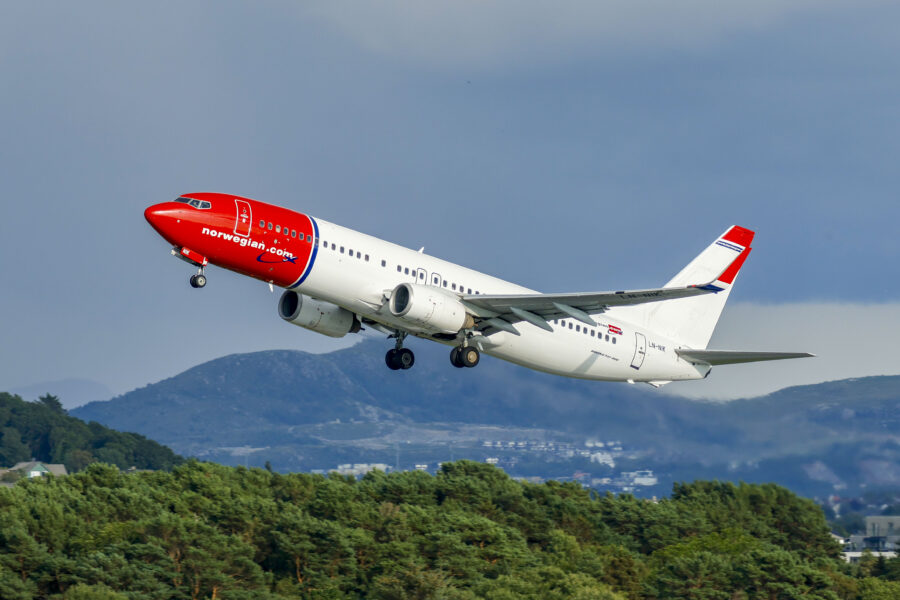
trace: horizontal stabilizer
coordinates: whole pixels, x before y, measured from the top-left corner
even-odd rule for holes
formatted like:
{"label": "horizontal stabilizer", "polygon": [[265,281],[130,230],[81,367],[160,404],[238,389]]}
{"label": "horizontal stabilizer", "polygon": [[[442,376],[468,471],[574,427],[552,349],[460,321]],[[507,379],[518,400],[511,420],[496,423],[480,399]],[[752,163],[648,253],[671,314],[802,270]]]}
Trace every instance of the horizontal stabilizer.
{"label": "horizontal stabilizer", "polygon": [[682,358],[689,361],[704,363],[712,366],[719,365],[744,363],[777,360],[810,357],[816,356],[810,353],[782,352],[729,351],[725,350],[708,350],[676,349],[676,353]]}

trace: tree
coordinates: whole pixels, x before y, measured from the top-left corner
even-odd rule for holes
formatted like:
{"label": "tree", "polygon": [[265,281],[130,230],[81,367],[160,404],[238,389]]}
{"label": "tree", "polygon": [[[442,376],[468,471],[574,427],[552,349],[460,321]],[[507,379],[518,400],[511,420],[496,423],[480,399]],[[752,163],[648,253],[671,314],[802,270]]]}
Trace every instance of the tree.
{"label": "tree", "polygon": [[16,429],[12,427],[2,427],[0,430],[0,465],[12,466],[19,462],[26,461],[31,457],[31,449],[24,443],[20,432]]}
{"label": "tree", "polygon": [[102,584],[96,585],[78,584],[69,588],[62,596],[62,600],[128,600],[127,596],[117,592]]}
{"label": "tree", "polygon": [[38,398],[39,403],[55,412],[62,414],[66,414],[66,412],[57,396],[48,393]]}

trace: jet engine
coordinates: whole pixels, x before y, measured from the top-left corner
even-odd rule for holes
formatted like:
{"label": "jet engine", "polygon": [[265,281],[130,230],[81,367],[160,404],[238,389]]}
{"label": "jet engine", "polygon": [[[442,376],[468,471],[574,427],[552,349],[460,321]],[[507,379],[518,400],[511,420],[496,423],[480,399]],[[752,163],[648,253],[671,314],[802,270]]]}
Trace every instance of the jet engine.
{"label": "jet engine", "polygon": [[472,327],[475,323],[457,296],[436,287],[407,283],[401,283],[395,287],[391,294],[389,308],[392,314],[430,333],[441,333],[454,334],[465,328]]}
{"label": "jet engine", "polygon": [[287,289],[281,296],[278,305],[278,313],[281,318],[290,323],[335,338],[342,337],[348,333],[355,333],[360,330],[361,324],[354,314],[342,307],[306,296]]}

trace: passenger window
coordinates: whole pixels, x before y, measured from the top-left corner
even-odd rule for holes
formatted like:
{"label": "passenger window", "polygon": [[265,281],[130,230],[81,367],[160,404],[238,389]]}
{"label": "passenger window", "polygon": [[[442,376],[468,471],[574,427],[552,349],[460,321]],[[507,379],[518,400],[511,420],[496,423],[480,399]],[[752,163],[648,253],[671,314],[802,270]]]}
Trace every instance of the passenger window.
{"label": "passenger window", "polygon": [[367,253],[364,257],[364,259],[367,263],[369,260],[369,256]]}
{"label": "passenger window", "polygon": [[340,253],[342,253],[342,255],[345,251],[345,247],[341,246],[340,249]]}
{"label": "passenger window", "polygon": [[264,220],[260,220],[259,225],[260,228],[265,228],[265,222]]}
{"label": "passenger window", "polygon": [[448,286],[448,282],[445,280],[442,281],[442,286],[446,288]]}
{"label": "passenger window", "polygon": [[424,271],[421,271],[417,274],[419,275],[419,279],[423,279],[425,278],[425,274]]}
{"label": "passenger window", "polygon": [[575,326],[575,331],[578,332],[582,331],[581,330],[580,324]]}
{"label": "passenger window", "polygon": [[307,234],[306,237],[306,241],[308,242],[312,242],[312,236],[311,234]]}
{"label": "passenger window", "polygon": [[457,287],[455,283],[453,283],[452,286],[452,290],[454,290],[455,291]]}
{"label": "passenger window", "polygon": [[281,229],[281,227],[277,225],[275,227],[275,231],[276,233],[280,233]]}
{"label": "passenger window", "polygon": [[469,288],[467,289],[467,293],[471,295],[472,294],[472,290],[473,289]]}
{"label": "passenger window", "polygon": [[616,339],[615,335],[612,339],[612,343],[615,344],[616,344]]}
{"label": "passenger window", "polygon": [[409,268],[404,268],[404,273],[407,275],[409,275]]}
{"label": "passenger window", "polygon": [[402,272],[402,268],[399,264],[397,267],[397,272]]}
{"label": "passenger window", "polygon": [[291,230],[291,237],[296,238],[296,230]]}
{"label": "passenger window", "polygon": [[595,332],[596,331],[592,330],[590,332],[591,337],[595,337]]}
{"label": "passenger window", "polygon": [[268,222],[267,228],[271,231],[273,228],[273,224],[272,222]]}
{"label": "passenger window", "polygon": [[361,258],[361,253],[362,252],[358,251],[356,252],[356,256],[358,259]]}
{"label": "passenger window", "polygon": [[606,334],[605,339],[606,342],[609,342],[610,340],[610,338],[608,334]]}
{"label": "passenger window", "polygon": [[336,245],[335,243],[331,243],[331,250],[335,250],[336,249]]}
{"label": "passenger window", "polygon": [[[348,249],[348,253],[350,257],[353,257],[353,251],[352,249]],[[342,250],[343,252],[343,249]]]}
{"label": "passenger window", "polygon": [[570,323],[568,323],[568,327],[569,329],[573,329],[573,325],[570,321]]}
{"label": "passenger window", "polygon": [[386,260],[381,260],[381,265],[382,267],[386,267]]}
{"label": "passenger window", "polygon": [[439,285],[440,279],[439,277],[435,276],[433,278],[433,284],[435,285]]}

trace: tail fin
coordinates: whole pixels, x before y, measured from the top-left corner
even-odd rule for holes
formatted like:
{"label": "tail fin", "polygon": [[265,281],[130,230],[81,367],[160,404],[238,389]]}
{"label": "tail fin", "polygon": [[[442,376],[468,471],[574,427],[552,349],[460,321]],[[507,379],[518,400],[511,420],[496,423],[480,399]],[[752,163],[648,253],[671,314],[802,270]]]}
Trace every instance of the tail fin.
{"label": "tail fin", "polygon": [[657,332],[690,348],[705,350],[729,295],[735,279],[751,250],[750,245],[755,235],[753,231],[737,226],[732,226],[667,283],[664,287],[676,287],[711,282],[722,290],[716,293],[690,298],[671,300],[630,307],[621,313],[622,317]]}

